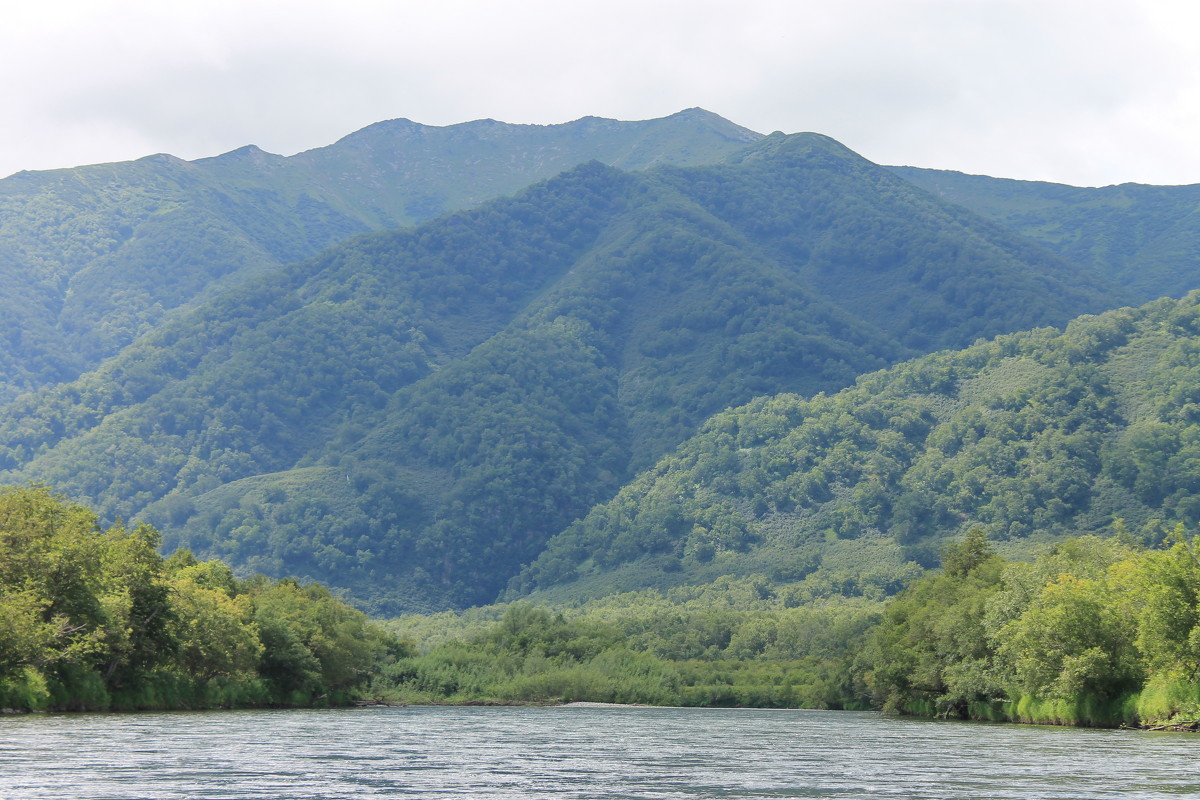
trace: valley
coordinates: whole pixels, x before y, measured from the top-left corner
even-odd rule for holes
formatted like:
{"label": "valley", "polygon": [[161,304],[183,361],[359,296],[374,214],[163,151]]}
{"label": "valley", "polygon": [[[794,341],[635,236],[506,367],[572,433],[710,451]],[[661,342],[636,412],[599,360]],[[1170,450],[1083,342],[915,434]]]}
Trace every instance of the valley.
{"label": "valley", "polygon": [[[1197,705],[1186,670],[1200,611],[1188,557],[1200,515],[1200,387],[1196,187],[1125,185],[1088,189],[876,164],[820,133],[761,135],[699,108],[635,123],[589,117],[557,126],[518,126],[487,120],[440,128],[392,119],[287,159],[250,147],[191,163],[168,157],[12,176],[0,182],[0,270],[6,279],[0,386],[0,483],[49,488],[102,527],[151,525],[163,554],[188,553],[161,578],[219,558],[231,571],[208,603],[251,604],[279,580],[327,586],[334,596],[390,624],[357,669],[385,694],[425,702],[593,700],[701,705],[810,705],[1095,724],[1169,717]],[[1084,611],[1112,624],[1101,641],[1081,635],[1066,664],[1043,652],[1039,669],[1014,658]],[[12,606],[14,618],[72,619],[50,585]],[[960,629],[926,653],[921,624]],[[1075,684],[1047,680],[1041,669],[1080,676]],[[53,657],[69,661],[93,645],[78,644]],[[979,608],[1004,602],[1005,615],[988,617]]]}

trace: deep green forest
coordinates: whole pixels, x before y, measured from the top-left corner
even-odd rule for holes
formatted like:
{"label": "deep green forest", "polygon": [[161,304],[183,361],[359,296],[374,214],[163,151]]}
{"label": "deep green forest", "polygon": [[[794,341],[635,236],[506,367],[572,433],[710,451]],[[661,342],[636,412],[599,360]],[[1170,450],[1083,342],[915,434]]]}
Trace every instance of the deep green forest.
{"label": "deep green forest", "polygon": [[173,312],[363,232],[410,226],[511,193],[593,159],[634,171],[656,164],[701,164],[717,161],[760,136],[701,109],[691,109],[660,119],[628,123],[591,117],[560,125],[512,125],[485,120],[440,128],[400,119],[377,123],[324,147],[283,158],[250,145],[222,155],[189,162],[161,153],[134,161],[37,172],[21,172],[0,181],[0,277],[6,287],[0,302],[0,402],[25,391],[68,381],[167,321]]}
{"label": "deep green forest", "polygon": [[775,395],[713,416],[697,435],[549,542],[544,553],[510,585],[513,596],[539,589],[591,595],[646,586],[667,586],[725,574],[799,575],[816,588],[834,584],[842,592],[872,596],[894,592],[916,568],[934,566],[941,543],[976,525],[1008,553],[1023,554],[1035,543],[1082,533],[1103,533],[1120,517],[1136,539],[1152,546],[1178,522],[1191,528],[1199,522],[1196,406],[1200,294],[1073,320],[1064,330],[1044,329],[1004,336],[962,350],[933,354],[859,379],[854,387],[830,396]]}
{"label": "deep green forest", "polygon": [[[936,200],[823,136],[764,138],[732,165],[629,173],[592,162],[519,194],[406,231],[367,235],[241,286],[176,317],[79,380],[27,395],[0,412],[0,462],[7,482],[40,481],[93,504],[105,518],[145,519],[163,530],[166,542],[255,571],[311,579],[348,589],[368,609],[389,612],[489,603],[550,539],[691,435],[711,415],[764,394],[836,392],[860,375],[932,347],[959,346],[996,331],[1057,322],[1110,304],[1112,286],[999,228]],[[891,306],[908,309],[898,324],[873,310]],[[828,279],[858,290],[849,303]]]}
{"label": "deep green forest", "polygon": [[1165,296],[1179,297],[1196,287],[1195,254],[1200,251],[1200,230],[1195,213],[1200,199],[1200,185],[1156,186],[1129,183],[1113,186],[1089,188],[970,175],[948,171],[897,167],[890,170],[939,197],[995,221],[1077,264],[1091,267],[1127,289],[1133,302],[1139,303]]}

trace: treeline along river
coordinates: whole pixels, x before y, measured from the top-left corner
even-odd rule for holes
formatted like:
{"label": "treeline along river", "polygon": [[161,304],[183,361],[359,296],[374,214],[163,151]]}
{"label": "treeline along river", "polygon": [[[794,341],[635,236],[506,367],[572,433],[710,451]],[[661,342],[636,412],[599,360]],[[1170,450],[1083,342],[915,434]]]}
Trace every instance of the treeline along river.
{"label": "treeline along river", "polygon": [[557,707],[408,707],[331,710],[228,711],[89,715],[27,715],[0,720],[0,798],[93,800],[269,798],[310,799],[397,797],[577,798],[592,800],[627,798],[1017,798],[1151,798],[1200,796],[1200,741],[1192,734],[1040,727],[882,717],[874,713],[783,710]]}

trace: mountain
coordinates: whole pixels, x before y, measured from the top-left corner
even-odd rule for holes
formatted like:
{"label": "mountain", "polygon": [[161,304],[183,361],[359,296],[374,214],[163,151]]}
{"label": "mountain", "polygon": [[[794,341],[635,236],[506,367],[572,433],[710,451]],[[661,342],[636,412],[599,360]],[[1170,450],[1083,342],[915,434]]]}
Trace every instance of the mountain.
{"label": "mountain", "polygon": [[1200,517],[1200,291],[1179,300],[1166,299],[1074,320],[1063,330],[1048,328],[998,337],[961,350],[933,354],[860,378],[854,386],[830,396],[775,395],[717,414],[692,438],[546,544],[545,552],[510,585],[510,597],[535,592],[574,599],[642,588],[704,583],[722,575],[764,574],[780,581],[804,580],[812,597],[834,593],[876,596],[896,590],[923,567],[936,565],[942,545],[976,526],[1003,550],[1027,554],[1033,545],[1078,533],[1116,533],[1156,545],[1177,523],[1193,530]]}
{"label": "mountain", "polygon": [[679,190],[762,246],[817,293],[856,316],[868,321],[917,352],[965,345],[979,337],[1045,324],[1065,308],[1100,310],[1128,301],[1127,292],[1088,268],[1062,260],[1021,236],[1014,236],[954,204],[934,200],[831,139],[817,134],[773,135],[727,159],[729,163],[680,172]]}
{"label": "mountain", "polygon": [[892,172],[946,200],[961,205],[1045,246],[1074,263],[1096,269],[1127,290],[1135,303],[1166,296],[1179,297],[1200,285],[1195,265],[1200,249],[1200,185],[1154,186],[1129,183],[1099,188],[1084,188],[1048,183],[1002,179],[945,171],[896,166]]}
{"label": "mountain", "polygon": [[18,393],[72,379],[164,321],[171,311],[288,263],[313,256],[323,248],[359,233],[411,225],[513,192],[594,158],[630,170],[658,164],[698,164],[718,161],[760,136],[699,108],[660,119],[628,123],[591,117],[560,125],[511,125],[488,120],[434,128],[402,119],[377,123],[324,147],[283,158],[250,145],[216,157],[189,162],[161,154],[129,162],[38,172],[21,172],[0,181],[0,278],[6,286],[0,325],[0,402]]}
{"label": "mountain", "polygon": [[377,611],[458,606],[490,600],[557,534],[688,437],[710,416],[763,394],[836,392],[860,374],[934,348],[960,347],[997,332],[1054,323],[1119,302],[1119,288],[1000,227],[924,192],[824,136],[779,134],[757,140],[724,164],[627,172],[592,161],[516,195],[405,230],[358,236],[313,258],[261,273],[205,302],[183,309],[91,373],[23,397],[0,411],[0,463],[5,481],[44,481],[112,516],[147,519],[163,527],[166,542],[229,558],[243,568],[322,579]]}

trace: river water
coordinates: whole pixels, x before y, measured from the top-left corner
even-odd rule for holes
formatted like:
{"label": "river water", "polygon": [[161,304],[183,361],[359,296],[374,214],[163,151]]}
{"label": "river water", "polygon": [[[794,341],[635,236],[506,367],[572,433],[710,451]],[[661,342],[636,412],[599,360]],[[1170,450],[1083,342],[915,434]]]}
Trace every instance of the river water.
{"label": "river water", "polygon": [[410,707],[331,710],[234,711],[75,715],[34,715],[0,718],[0,798],[64,800],[178,798],[213,800],[249,798],[577,798],[591,800],[635,798],[1022,798],[1127,798],[1200,797],[1200,735],[889,719],[871,713],[741,709]]}

